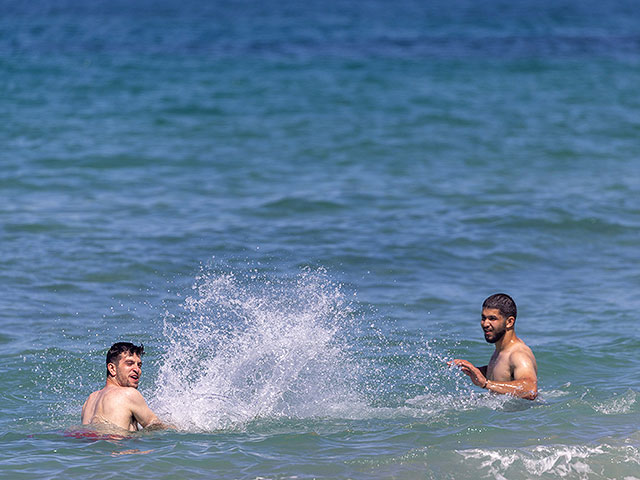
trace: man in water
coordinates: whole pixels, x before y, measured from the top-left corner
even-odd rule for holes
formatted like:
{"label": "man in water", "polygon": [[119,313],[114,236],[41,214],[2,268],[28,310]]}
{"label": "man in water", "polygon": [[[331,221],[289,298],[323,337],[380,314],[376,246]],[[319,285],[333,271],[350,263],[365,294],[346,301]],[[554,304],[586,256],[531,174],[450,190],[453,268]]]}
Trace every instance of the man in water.
{"label": "man in water", "polygon": [[531,350],[515,333],[514,326],[517,314],[516,304],[510,296],[499,292],[487,298],[482,305],[481,325],[486,341],[495,345],[495,350],[487,366],[477,367],[466,360],[456,359],[448,363],[459,366],[463,373],[469,376],[474,384],[490,391],[502,394],[508,394],[533,401],[537,396],[537,366],[535,358]]}
{"label": "man in water", "polygon": [[112,345],[107,354],[106,361],[107,373],[106,384],[103,389],[93,392],[86,401],[82,409],[82,424],[101,424],[117,426],[128,431],[137,431],[140,425],[144,428],[169,428],[169,426],[162,423],[148,406],[141,393],[137,390],[142,366],[141,356],[145,353],[143,345],[139,346],[126,342],[119,342]]}

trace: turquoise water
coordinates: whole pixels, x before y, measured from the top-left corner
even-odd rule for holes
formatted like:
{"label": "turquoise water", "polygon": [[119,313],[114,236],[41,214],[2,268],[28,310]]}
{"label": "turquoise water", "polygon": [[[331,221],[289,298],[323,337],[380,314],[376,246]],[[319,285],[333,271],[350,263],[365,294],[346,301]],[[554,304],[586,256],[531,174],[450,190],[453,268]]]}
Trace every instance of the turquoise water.
{"label": "turquoise water", "polygon": [[[124,470],[142,478],[521,479],[640,479],[640,385],[637,248],[640,237],[640,21],[634,2],[400,2],[176,2],[37,2],[0,4],[0,472],[2,478],[115,478]],[[76,438],[80,409],[88,394],[103,385],[105,350],[118,339],[146,344],[141,391],[161,417],[177,425],[177,431],[139,433],[124,439]],[[533,349],[539,366],[540,399],[530,402],[486,394],[445,363],[458,356],[483,365],[491,354],[479,326],[481,300],[499,290],[512,294],[519,305],[517,332]]]}

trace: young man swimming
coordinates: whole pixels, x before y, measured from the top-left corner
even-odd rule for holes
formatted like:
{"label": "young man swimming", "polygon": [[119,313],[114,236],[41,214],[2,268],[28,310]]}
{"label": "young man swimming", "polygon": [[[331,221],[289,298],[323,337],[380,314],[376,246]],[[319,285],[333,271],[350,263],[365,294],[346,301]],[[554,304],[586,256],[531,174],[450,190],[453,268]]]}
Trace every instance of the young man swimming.
{"label": "young man swimming", "polygon": [[148,406],[141,393],[137,390],[141,372],[142,362],[141,357],[144,353],[144,347],[125,342],[119,342],[112,345],[107,354],[106,359],[107,375],[105,388],[92,393],[83,405],[81,417],[83,425],[92,424],[100,424],[110,426],[116,426],[129,431],[137,431],[139,426],[157,428],[170,428],[169,425],[163,424]]}
{"label": "young man swimming", "polygon": [[538,396],[537,383],[537,364],[532,351],[521,339],[516,336],[514,326],[517,314],[516,304],[510,296],[499,292],[487,298],[482,305],[481,325],[486,341],[495,345],[495,350],[488,364],[481,367],[477,367],[467,360],[455,359],[448,364],[458,366],[471,380],[476,385],[493,392],[503,394],[507,394],[533,401]]}

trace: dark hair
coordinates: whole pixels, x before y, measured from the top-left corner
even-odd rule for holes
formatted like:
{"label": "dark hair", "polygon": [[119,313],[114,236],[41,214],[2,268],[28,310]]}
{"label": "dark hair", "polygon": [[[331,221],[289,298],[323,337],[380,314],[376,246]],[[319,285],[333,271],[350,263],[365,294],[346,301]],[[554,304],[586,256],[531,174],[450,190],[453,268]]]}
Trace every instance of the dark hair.
{"label": "dark hair", "polygon": [[502,293],[498,293],[488,297],[483,303],[482,308],[497,309],[501,312],[500,313],[505,319],[511,316],[515,319],[517,316],[517,308],[515,302],[509,295]]}
{"label": "dark hair", "polygon": [[[144,353],[144,345],[137,346],[132,343],[128,342],[117,342],[112,345],[107,353],[106,358],[106,364],[112,363],[117,364],[118,361],[121,354],[126,353],[130,355],[137,355],[141,357]],[[107,371],[107,376],[109,376],[108,369]]]}

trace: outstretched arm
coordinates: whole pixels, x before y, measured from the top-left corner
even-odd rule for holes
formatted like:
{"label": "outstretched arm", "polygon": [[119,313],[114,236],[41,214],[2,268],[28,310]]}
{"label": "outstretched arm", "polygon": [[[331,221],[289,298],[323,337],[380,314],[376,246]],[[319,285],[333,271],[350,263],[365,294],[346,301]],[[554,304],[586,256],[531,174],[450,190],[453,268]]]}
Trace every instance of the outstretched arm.
{"label": "outstretched arm", "polygon": [[473,383],[478,386],[497,393],[504,394],[508,394],[516,397],[533,400],[537,397],[537,377],[534,365],[527,356],[519,353],[514,353],[512,359],[514,370],[513,376],[515,380],[509,381],[495,382],[486,378],[486,374],[487,366],[477,367],[466,360],[456,359],[448,364],[460,367],[461,371],[470,377]]}
{"label": "outstretched arm", "polygon": [[131,412],[138,423],[144,428],[162,429],[171,428],[171,426],[163,423],[158,418],[148,406],[144,398],[140,392],[132,389],[129,396]]}

